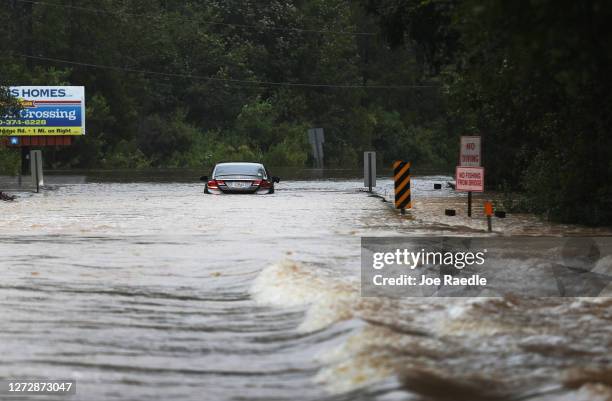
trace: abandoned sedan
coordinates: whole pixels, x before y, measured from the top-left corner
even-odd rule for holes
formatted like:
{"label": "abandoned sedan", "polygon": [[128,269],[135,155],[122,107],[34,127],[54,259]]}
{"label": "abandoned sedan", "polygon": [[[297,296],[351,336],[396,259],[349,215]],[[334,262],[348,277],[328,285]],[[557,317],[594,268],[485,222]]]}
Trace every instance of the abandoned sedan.
{"label": "abandoned sedan", "polygon": [[277,177],[271,176],[263,165],[259,163],[233,162],[229,163],[218,163],[214,168],[210,177],[202,175],[201,180],[206,182],[205,186],[204,193],[211,194],[233,193],[240,194],[250,193],[259,194],[270,194],[274,193],[274,184],[281,180]]}

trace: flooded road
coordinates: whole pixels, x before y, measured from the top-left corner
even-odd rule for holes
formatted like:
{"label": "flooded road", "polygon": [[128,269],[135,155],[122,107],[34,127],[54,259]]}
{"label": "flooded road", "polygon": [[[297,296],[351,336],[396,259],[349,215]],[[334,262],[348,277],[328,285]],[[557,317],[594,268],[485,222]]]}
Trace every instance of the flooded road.
{"label": "flooded road", "polygon": [[[403,218],[379,199],[358,191],[360,180],[309,180],[281,182],[273,196],[204,196],[201,183],[99,182],[60,185],[39,195],[23,195],[17,202],[0,205],[0,268],[4,277],[0,285],[0,378],[72,378],[78,381],[76,400],[332,400],[561,399],[608,400],[612,398],[612,299],[606,298],[562,300],[488,299],[403,299],[361,298],[359,294],[360,240],[362,236],[486,235],[484,220],[442,216],[445,207],[460,207],[465,201],[448,190],[432,191],[433,183],[448,180],[440,176],[414,180],[415,211]],[[544,223],[532,216],[516,216],[496,221],[497,234],[560,235],[567,234],[600,235],[606,231]],[[389,193],[391,181],[383,180],[380,191]]]}

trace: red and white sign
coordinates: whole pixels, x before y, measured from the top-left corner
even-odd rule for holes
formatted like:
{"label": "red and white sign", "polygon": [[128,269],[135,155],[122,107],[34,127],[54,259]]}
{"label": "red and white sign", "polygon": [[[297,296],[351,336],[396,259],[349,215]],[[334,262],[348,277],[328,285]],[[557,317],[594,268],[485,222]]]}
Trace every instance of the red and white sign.
{"label": "red and white sign", "polygon": [[481,166],[481,136],[461,136],[460,145],[459,166],[464,166],[477,167]]}
{"label": "red and white sign", "polygon": [[484,167],[474,167],[456,166],[456,190],[464,192],[484,192]]}

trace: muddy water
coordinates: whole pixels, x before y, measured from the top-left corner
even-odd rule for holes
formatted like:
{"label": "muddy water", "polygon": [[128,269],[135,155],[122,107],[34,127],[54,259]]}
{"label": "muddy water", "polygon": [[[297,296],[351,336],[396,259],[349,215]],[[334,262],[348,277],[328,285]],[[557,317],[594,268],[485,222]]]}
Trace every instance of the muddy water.
{"label": "muddy water", "polygon": [[[562,300],[488,299],[434,300],[361,298],[359,294],[360,236],[399,235],[485,235],[483,219],[468,219],[461,213],[453,218],[443,216],[444,207],[462,207],[464,200],[448,190],[432,191],[433,182],[444,182],[447,177],[427,177],[415,180],[415,210],[403,219],[377,198],[358,192],[359,180],[310,180],[282,182],[273,196],[205,196],[199,183],[85,182],[57,185],[39,196],[22,195],[18,202],[0,204],[0,272],[0,378],[76,378],[79,400],[245,400],[294,399],[366,400],[461,399],[606,400],[612,398],[612,301],[608,298]],[[547,224],[531,216],[513,216],[496,222],[497,234],[563,235],[568,234],[601,235],[606,231]],[[389,194],[390,181],[382,181],[380,192]]]}

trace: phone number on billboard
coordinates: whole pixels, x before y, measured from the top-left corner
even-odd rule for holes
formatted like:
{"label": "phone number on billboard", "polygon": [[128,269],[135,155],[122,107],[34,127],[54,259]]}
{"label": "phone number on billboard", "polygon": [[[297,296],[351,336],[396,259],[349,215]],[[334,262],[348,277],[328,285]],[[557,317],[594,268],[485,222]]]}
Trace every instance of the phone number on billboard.
{"label": "phone number on billboard", "polygon": [[47,124],[47,120],[0,120],[0,126],[5,125],[5,126],[24,125],[45,125]]}

